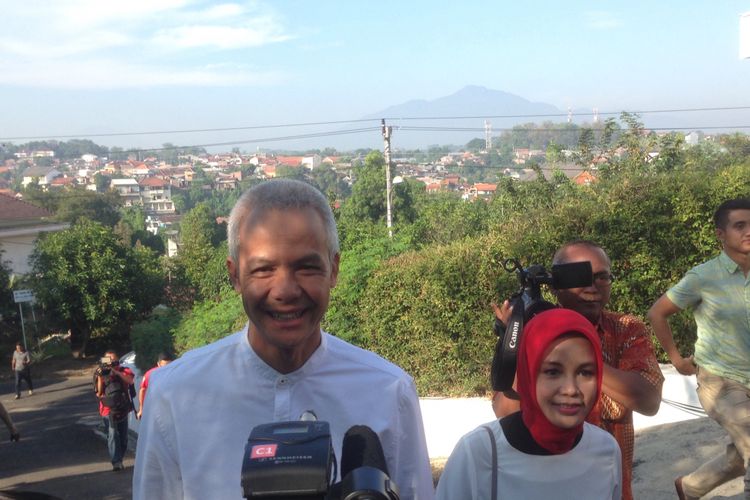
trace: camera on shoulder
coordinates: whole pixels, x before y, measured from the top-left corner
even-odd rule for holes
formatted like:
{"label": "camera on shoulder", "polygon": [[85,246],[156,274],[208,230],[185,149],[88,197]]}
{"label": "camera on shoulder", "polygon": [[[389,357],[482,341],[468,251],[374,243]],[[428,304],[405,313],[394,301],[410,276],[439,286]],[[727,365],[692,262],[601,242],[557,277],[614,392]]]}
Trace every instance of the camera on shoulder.
{"label": "camera on shoulder", "polygon": [[539,313],[557,306],[543,299],[541,293],[541,285],[547,285],[557,290],[591,286],[593,279],[591,263],[587,261],[553,265],[550,273],[541,265],[534,265],[524,268],[517,259],[507,259],[503,265],[506,272],[516,272],[520,283],[520,290],[511,297],[512,313],[507,325],[496,318],[494,330],[498,337],[491,368],[491,379],[493,391],[510,391],[515,376],[517,356],[524,324]]}
{"label": "camera on shoulder", "polygon": [[103,376],[107,376],[111,373],[112,369],[119,366],[119,361],[113,361],[109,356],[105,356],[100,358],[98,367],[97,368],[97,374]]}

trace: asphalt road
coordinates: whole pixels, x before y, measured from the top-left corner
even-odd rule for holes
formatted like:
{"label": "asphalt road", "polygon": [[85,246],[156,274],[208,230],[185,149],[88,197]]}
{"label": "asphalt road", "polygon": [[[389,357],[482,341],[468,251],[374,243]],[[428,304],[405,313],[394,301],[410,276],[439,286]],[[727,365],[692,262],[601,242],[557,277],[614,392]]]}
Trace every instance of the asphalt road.
{"label": "asphalt road", "polygon": [[20,442],[10,442],[5,426],[0,423],[0,492],[38,492],[53,495],[62,499],[104,499],[108,500],[131,499],[134,452],[129,450],[124,461],[125,471],[112,472],[105,439],[95,431],[100,421],[90,375],[66,377],[52,375],[46,378],[34,379],[35,390],[31,397],[23,390],[21,399],[14,400],[13,380],[0,380],[0,399],[11,415],[21,435]]}

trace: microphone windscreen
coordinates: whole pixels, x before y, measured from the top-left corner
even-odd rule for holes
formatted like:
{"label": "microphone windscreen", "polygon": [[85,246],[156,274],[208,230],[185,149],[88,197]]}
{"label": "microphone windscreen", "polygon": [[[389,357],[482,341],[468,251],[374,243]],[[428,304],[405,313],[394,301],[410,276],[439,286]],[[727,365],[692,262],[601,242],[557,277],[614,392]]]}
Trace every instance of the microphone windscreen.
{"label": "microphone windscreen", "polygon": [[345,477],[353,470],[365,466],[373,467],[382,471],[388,476],[388,471],[382,445],[378,436],[370,427],[363,425],[354,425],[346,433],[344,437],[342,447],[341,470],[341,478]]}

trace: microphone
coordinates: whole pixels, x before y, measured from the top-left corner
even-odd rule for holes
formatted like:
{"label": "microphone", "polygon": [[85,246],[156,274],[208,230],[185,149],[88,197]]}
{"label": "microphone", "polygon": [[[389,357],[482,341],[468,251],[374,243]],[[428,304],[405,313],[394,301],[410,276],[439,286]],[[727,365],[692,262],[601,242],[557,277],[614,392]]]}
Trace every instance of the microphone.
{"label": "microphone", "polygon": [[395,484],[390,480],[384,453],[379,437],[369,426],[357,425],[350,428],[346,433],[343,440],[342,449],[341,469],[342,481],[340,485],[340,500],[399,500],[398,490]]}
{"label": "microphone", "polygon": [[383,449],[379,437],[369,426],[363,425],[354,425],[345,434],[342,446],[341,473],[342,478],[343,478],[357,468],[365,466],[373,467],[382,471],[387,475],[388,471]]}

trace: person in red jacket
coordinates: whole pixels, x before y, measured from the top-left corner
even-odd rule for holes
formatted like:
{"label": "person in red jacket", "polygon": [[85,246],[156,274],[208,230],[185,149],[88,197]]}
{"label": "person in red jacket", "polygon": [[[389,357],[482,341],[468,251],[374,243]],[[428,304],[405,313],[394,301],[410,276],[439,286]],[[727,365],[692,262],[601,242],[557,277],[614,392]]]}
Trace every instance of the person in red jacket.
{"label": "person in red jacket", "polygon": [[141,418],[143,411],[146,393],[148,388],[151,373],[158,368],[168,364],[175,359],[170,353],[162,352],[158,356],[156,365],[147,371],[143,377],[139,391],[138,400],[139,404],[136,416],[139,420]]}
{"label": "person in red jacket", "polygon": [[101,364],[96,373],[96,394],[99,401],[99,413],[103,420],[108,438],[108,449],[112,465],[114,471],[123,470],[123,458],[127,450],[128,440],[128,414],[132,409],[132,402],[129,395],[129,387],[134,381],[134,374],[130,369],[119,364],[119,356],[114,350],[108,350],[102,359]]}

